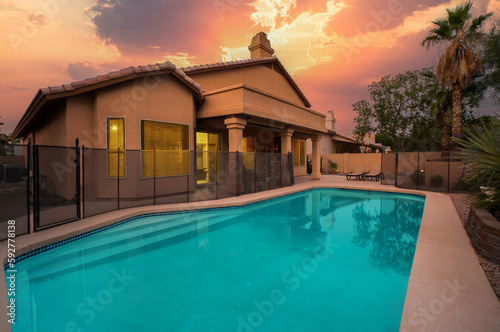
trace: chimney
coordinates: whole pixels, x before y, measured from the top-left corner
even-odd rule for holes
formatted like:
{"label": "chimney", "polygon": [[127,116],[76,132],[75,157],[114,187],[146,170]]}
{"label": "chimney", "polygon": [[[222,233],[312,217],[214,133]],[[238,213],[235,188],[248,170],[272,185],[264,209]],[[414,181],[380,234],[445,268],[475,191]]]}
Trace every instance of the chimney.
{"label": "chimney", "polygon": [[263,32],[259,32],[259,33],[252,37],[252,41],[249,47],[247,48],[250,50],[251,54],[251,59],[266,57],[271,57],[274,53],[274,49],[271,48],[271,46],[270,42],[267,38],[267,35]]}
{"label": "chimney", "polygon": [[336,120],[335,118],[332,110],[329,110],[326,116],[325,121],[325,125],[328,130],[335,131],[335,124]]}

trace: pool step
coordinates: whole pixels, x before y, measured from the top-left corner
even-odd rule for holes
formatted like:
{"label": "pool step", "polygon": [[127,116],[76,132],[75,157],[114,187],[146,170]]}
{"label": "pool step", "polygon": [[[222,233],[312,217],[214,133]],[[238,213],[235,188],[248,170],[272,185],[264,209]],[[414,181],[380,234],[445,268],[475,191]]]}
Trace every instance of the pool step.
{"label": "pool step", "polygon": [[181,218],[173,218],[173,220],[164,220],[148,221],[149,229],[146,224],[129,225],[122,231],[119,225],[112,235],[107,231],[94,235],[97,238],[88,237],[92,242],[85,242],[86,248],[82,248],[78,241],[73,244],[61,247],[67,250],[56,250],[42,254],[36,257],[36,263],[28,268],[29,276],[32,281],[61,274],[76,269],[87,268],[93,265],[141,254],[146,251],[173,244],[197,235],[200,229],[219,227],[223,227],[225,223],[239,217],[239,215],[219,216],[214,213],[210,218],[204,216],[202,223],[195,214],[185,215]]}

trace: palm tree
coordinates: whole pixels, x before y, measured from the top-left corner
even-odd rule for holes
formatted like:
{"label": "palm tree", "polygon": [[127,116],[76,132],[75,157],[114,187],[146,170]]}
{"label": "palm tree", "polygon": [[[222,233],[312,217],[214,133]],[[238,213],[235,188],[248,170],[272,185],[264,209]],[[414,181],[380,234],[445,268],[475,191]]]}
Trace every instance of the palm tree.
{"label": "palm tree", "polygon": [[493,13],[481,15],[474,19],[471,18],[470,10],[472,6],[471,1],[463,4],[457,5],[455,9],[447,9],[448,17],[431,22],[436,26],[434,27],[423,41],[421,46],[427,46],[427,49],[436,44],[442,44],[446,45],[445,51],[440,58],[436,70],[436,75],[440,82],[452,90],[452,107],[453,121],[452,132],[454,136],[462,133],[462,98],[463,94],[462,90],[473,78],[478,70],[482,69],[481,62],[479,56],[480,45],[487,39],[487,34],[481,31],[482,25],[484,21],[493,15]]}

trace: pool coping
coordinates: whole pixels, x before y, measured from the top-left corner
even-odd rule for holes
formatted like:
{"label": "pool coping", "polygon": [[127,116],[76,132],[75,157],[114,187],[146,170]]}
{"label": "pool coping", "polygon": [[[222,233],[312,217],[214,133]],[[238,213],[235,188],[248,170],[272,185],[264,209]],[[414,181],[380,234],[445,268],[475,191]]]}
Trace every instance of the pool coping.
{"label": "pool coping", "polygon": [[[404,193],[425,196],[426,202],[406,296],[400,328],[400,332],[413,331],[500,331],[500,304],[486,277],[450,198],[445,194],[396,188],[392,186],[382,186],[364,182],[354,183],[331,183],[319,181],[300,183],[294,186],[219,200],[167,205],[146,206],[109,212],[50,229],[37,233],[20,236],[16,239],[16,256],[41,248],[47,245],[95,230],[118,222],[122,220],[149,213],[172,212],[218,208],[245,205],[313,188],[333,188]],[[5,273],[0,280],[0,302],[8,303]],[[4,265],[7,261],[7,244],[5,240],[0,245],[0,256]],[[0,321],[0,332],[11,331],[9,322],[5,318]],[[3,317],[7,316],[8,311],[7,306],[3,306]]]}

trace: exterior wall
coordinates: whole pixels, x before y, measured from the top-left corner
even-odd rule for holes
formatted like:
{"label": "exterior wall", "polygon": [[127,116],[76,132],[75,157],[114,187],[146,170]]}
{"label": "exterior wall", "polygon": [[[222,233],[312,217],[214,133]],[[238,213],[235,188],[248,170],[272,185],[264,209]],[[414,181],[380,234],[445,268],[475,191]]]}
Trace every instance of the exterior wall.
{"label": "exterior wall", "polygon": [[[336,146],[334,141],[332,140],[330,135],[324,135],[321,137],[320,154],[323,155],[328,154],[335,153]],[[312,142],[308,140],[308,146],[309,144],[311,149],[307,150],[312,152]]]}
{"label": "exterior wall", "polygon": [[[138,79],[102,89],[97,91],[94,108],[95,112],[95,126],[101,135],[106,133],[106,117],[125,117],[126,149],[141,149],[141,119],[190,125],[190,149],[194,150],[195,104],[191,91],[175,78],[167,76],[157,80],[152,78]],[[100,148],[106,148],[106,139],[100,141]]]}
{"label": "exterior wall", "polygon": [[93,110],[94,100],[94,93],[93,92],[72,96],[67,98],[67,104],[66,109],[67,115],[66,120],[67,128],[71,128],[66,132],[67,142],[72,142],[73,145],[77,137],[80,141],[80,145],[91,148],[100,144],[106,139],[105,135],[99,135],[98,132],[94,131],[94,114]]}
{"label": "exterior wall", "polygon": [[285,77],[276,71],[264,65],[253,65],[248,67],[234,68],[223,70],[212,71],[201,73],[187,73],[193,80],[202,86],[205,91],[210,91],[242,83],[258,88],[301,106],[305,106],[304,102],[293,88]]}
{"label": "exterior wall", "polygon": [[[120,178],[120,197],[130,198],[150,195],[149,185],[145,185],[151,180],[141,178],[141,119],[159,121],[189,125],[189,150],[195,150],[195,133],[196,129],[195,110],[195,103],[191,91],[174,78],[166,76],[159,79],[145,78],[127,82],[96,91],[94,110],[95,127],[99,136],[104,138],[98,140],[99,148],[106,149],[106,117],[125,117],[125,146],[127,150],[136,150],[126,152],[126,178]],[[107,178],[107,169],[101,166],[105,157],[101,157],[99,162],[95,162],[96,172],[96,184],[95,193],[98,198],[116,197],[116,178]],[[186,190],[187,184],[185,175],[158,178],[156,195],[165,195]],[[190,173],[192,178],[189,182],[191,190],[196,181],[195,160],[194,156],[190,155]]]}
{"label": "exterior wall", "polygon": [[32,139],[32,144],[45,145],[70,146],[74,146],[74,140],[72,143],[68,143],[66,134],[67,130],[66,111],[65,102],[61,101],[50,111],[50,116],[46,116],[39,120],[37,123],[36,129],[27,136],[26,141],[30,136]]}
{"label": "exterior wall", "polygon": [[284,123],[301,128],[301,131],[310,133],[327,131],[324,125],[324,115],[305,107],[298,106],[276,96],[268,95],[266,91],[241,84],[240,84],[218,91],[208,92],[204,103],[197,112],[197,117],[201,119],[231,115],[243,114],[261,119],[263,125],[276,126],[280,123]]}
{"label": "exterior wall", "polygon": [[354,171],[357,165],[365,165],[365,171],[370,171],[371,165],[376,164],[381,165],[381,153],[357,153],[353,154],[345,153],[343,154],[332,154],[322,155],[322,162],[323,170],[326,171],[330,170],[331,168],[328,162],[330,160],[337,163],[339,172],[342,173],[348,173]]}
{"label": "exterior wall", "polygon": [[[324,134],[321,138],[321,142],[320,151],[321,155],[333,154],[342,153],[360,153],[360,145],[346,142],[337,141],[332,139],[330,134]],[[308,153],[312,153],[312,142],[308,140],[307,145],[307,149]]]}

